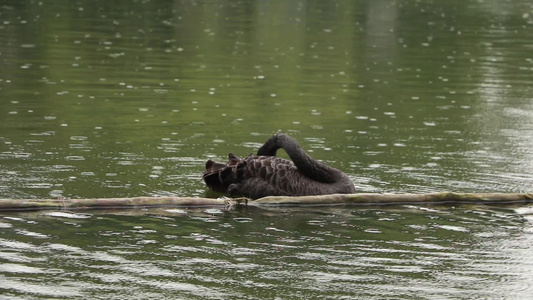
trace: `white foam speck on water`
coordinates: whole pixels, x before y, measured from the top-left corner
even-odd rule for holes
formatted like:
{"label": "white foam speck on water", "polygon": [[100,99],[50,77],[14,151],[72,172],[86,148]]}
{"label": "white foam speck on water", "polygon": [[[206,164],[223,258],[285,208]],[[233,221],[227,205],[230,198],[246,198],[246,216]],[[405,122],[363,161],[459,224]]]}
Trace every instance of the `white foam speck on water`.
{"label": "white foam speck on water", "polygon": [[0,228],[12,228],[13,226],[12,224],[3,222],[0,222]]}
{"label": "white foam speck on water", "polygon": [[37,247],[31,244],[23,242],[15,241],[10,240],[0,239],[0,245],[2,248],[6,248],[22,250],[36,250]]}
{"label": "white foam speck on water", "polygon": [[187,211],[180,209],[168,209],[164,211],[166,212],[174,214],[187,214]]}
{"label": "white foam speck on water", "polygon": [[45,239],[46,238],[51,238],[48,235],[35,232],[24,230],[16,230],[17,233],[23,235],[36,238],[41,238]]}
{"label": "white foam speck on water", "polygon": [[208,209],[204,210],[205,213],[213,215],[218,215],[223,214],[223,211],[219,209]]}
{"label": "white foam speck on water", "polygon": [[43,214],[48,216],[55,217],[63,218],[78,219],[87,219],[92,217],[92,215],[88,214],[69,213],[67,212],[47,212]]}
{"label": "white foam speck on water", "polygon": [[0,273],[26,273],[30,274],[45,273],[45,270],[44,270],[40,268],[32,267],[19,264],[11,263],[3,263],[5,264],[0,264]]}
{"label": "white foam speck on water", "polygon": [[82,254],[84,254],[88,252],[78,247],[71,246],[57,243],[51,243],[53,244],[48,244],[47,247],[48,248],[55,251],[62,251],[75,253]]}
{"label": "white foam speck on water", "polygon": [[464,232],[468,232],[470,231],[466,228],[458,226],[448,225],[434,225],[434,227],[451,231]]}

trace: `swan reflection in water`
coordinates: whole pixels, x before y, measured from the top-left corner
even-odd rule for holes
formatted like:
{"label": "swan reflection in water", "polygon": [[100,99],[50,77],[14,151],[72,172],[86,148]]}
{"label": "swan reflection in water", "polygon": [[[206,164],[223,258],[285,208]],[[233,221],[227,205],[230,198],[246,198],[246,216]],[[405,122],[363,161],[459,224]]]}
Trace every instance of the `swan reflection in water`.
{"label": "swan reflection in water", "polygon": [[[225,164],[207,160],[206,169],[202,177],[208,187],[214,191],[224,193],[232,197],[247,197],[253,199],[269,196],[295,196],[355,193],[355,187],[349,177],[341,171],[317,161],[308,155],[298,144],[296,140],[288,135],[281,133],[270,138],[258,151],[256,156],[251,155],[242,159],[231,153],[229,155],[229,161]],[[276,151],[282,147],[289,156],[291,160],[276,157]]]}

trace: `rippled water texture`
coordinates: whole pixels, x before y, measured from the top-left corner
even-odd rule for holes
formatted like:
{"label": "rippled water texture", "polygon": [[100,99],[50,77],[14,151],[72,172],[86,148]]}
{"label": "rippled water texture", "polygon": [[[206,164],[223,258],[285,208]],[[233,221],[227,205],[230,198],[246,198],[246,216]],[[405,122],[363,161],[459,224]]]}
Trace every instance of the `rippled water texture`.
{"label": "rippled water texture", "polygon": [[0,268],[2,284],[0,290],[7,296],[28,296],[86,298],[106,297],[144,299],[157,297],[247,299],[299,298],[336,299],[342,298],[447,299],[497,298],[520,299],[533,293],[530,252],[533,243],[531,222],[533,213],[532,209],[458,208],[429,208],[405,206],[385,209],[280,209],[265,210],[259,209],[224,211],[216,209],[196,210],[165,209],[157,210],[77,213],[53,212],[6,214],[0,220]]}
{"label": "rippled water texture", "polygon": [[[292,134],[312,156],[348,173],[360,192],[533,192],[533,4],[527,0],[509,1],[207,1],[27,1],[0,2],[0,199],[159,196],[207,196],[200,175],[208,158],[223,162],[230,151],[242,157],[253,152],[278,130]],[[464,207],[423,209],[404,206],[384,209],[286,210],[180,210],[14,213],[0,213],[0,296],[58,298],[119,298],[316,298],[518,298],[531,293],[531,207],[509,208]]]}

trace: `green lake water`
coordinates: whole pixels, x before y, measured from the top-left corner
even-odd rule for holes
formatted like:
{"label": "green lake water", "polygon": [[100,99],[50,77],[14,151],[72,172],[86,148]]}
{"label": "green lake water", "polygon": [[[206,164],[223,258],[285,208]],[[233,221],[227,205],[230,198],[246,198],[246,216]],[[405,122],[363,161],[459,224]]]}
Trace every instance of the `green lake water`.
{"label": "green lake water", "polygon": [[[0,199],[166,196],[211,197],[200,177],[207,159],[225,161],[229,152],[246,157],[279,130],[292,135],[311,156],[346,172],[359,192],[533,192],[533,3],[529,1],[129,1],[82,1],[5,1],[0,3]],[[524,299],[533,294],[530,283],[533,279],[533,206],[493,207],[472,206],[438,207],[400,206],[388,207],[249,209],[165,209],[71,212],[0,212],[0,299],[61,298],[148,299],[152,298],[289,299]]]}

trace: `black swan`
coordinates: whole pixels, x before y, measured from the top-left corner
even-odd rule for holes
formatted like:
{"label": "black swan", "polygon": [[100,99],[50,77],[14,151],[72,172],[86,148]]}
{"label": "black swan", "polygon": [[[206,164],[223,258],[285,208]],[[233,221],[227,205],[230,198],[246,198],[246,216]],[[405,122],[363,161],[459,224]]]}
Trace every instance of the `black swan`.
{"label": "black swan", "polygon": [[[313,159],[299,146],[295,139],[285,134],[280,133],[270,138],[258,151],[257,156],[251,155],[242,159],[230,153],[228,162],[224,164],[208,160],[206,164],[206,169],[202,177],[208,187],[215,191],[227,194],[232,197],[241,196],[255,199],[267,196],[290,196],[319,195],[341,193],[345,194],[356,192],[353,183],[346,174],[339,170],[328,166]],[[278,148],[283,148],[289,156],[292,161],[275,157]]]}

